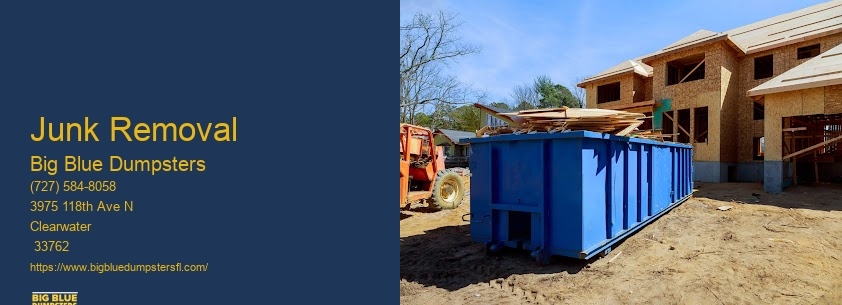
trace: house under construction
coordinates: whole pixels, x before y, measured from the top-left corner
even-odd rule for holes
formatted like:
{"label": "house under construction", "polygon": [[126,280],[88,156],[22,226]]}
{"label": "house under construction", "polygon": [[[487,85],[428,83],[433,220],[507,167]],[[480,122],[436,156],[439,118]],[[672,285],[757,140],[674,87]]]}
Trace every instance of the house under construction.
{"label": "house under construction", "polygon": [[694,146],[694,180],[711,182],[742,181],[763,181],[765,192],[780,193],[785,186],[809,181],[832,182],[842,179],[842,151],[838,146],[842,137],[842,1],[830,1],[723,32],[700,30],[653,53],[625,61],[603,72],[585,79],[579,86],[586,89],[586,108],[612,109],[643,113],[652,118],[640,127],[672,135],[672,141],[690,143]]}

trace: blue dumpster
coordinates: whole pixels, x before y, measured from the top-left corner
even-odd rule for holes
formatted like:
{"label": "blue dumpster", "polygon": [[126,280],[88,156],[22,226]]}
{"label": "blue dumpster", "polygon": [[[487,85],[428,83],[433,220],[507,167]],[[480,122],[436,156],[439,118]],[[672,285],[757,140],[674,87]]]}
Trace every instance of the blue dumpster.
{"label": "blue dumpster", "polygon": [[487,251],[495,252],[505,247],[530,250],[539,264],[546,264],[552,255],[586,259],[609,252],[613,244],[633,233],[687,199],[692,194],[692,146],[683,144],[617,136],[587,131],[508,135],[466,139],[471,149],[469,166],[471,171],[470,231],[473,241],[484,243]]}

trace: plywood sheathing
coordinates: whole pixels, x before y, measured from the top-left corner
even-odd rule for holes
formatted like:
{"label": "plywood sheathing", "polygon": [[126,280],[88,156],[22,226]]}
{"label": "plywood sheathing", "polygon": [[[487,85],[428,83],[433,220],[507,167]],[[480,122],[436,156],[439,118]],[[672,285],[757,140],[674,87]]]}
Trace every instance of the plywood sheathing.
{"label": "plywood sheathing", "polygon": [[838,45],[792,68],[748,91],[747,95],[753,97],[765,95],[773,93],[799,90],[804,89],[842,84],[842,51],[842,45]]}
{"label": "plywood sheathing", "polygon": [[[701,107],[708,106],[708,141],[705,143],[694,143],[694,156],[697,161],[721,161],[720,149],[723,144],[722,135],[720,131],[721,121],[721,115],[717,114],[716,108],[710,105],[717,105],[720,101],[720,94],[716,91],[713,91],[701,94],[697,98],[696,106]],[[690,125],[691,139],[696,134],[695,125],[695,112],[691,109],[691,121]]]}
{"label": "plywood sheathing", "polygon": [[645,97],[646,97],[644,81],[644,77],[634,74],[632,79],[633,83],[633,93],[632,102],[641,102],[646,100]]}
{"label": "plywood sheathing", "polygon": [[[721,86],[721,68],[723,64],[723,53],[728,47],[722,42],[687,49],[656,58],[649,64],[656,70],[653,74],[653,96],[656,101],[666,99],[672,99],[672,110],[692,109],[699,107],[708,107],[708,143],[694,143],[693,160],[698,161],[720,161],[720,148],[721,144],[720,133],[722,103]],[[704,79],[692,81],[666,86],[666,62],[704,53],[705,63],[705,75]],[[695,117],[691,114],[690,130],[691,136],[695,133]]]}
{"label": "plywood sheathing", "polygon": [[722,65],[719,70],[721,75],[720,88],[720,96],[721,104],[719,129],[720,133],[720,161],[725,162],[737,162],[738,135],[740,131],[736,123],[738,116],[738,104],[744,95],[739,90],[738,78],[739,74],[739,64],[738,53],[730,45],[726,45],[721,49],[722,61]]}
{"label": "plywood sheathing", "polygon": [[[633,102],[634,80],[634,73],[623,74],[601,79],[586,84],[586,92],[587,108],[594,109],[603,106],[613,106],[621,104],[631,103]],[[614,83],[616,82],[620,82],[620,100],[606,103],[597,104],[597,87],[602,85]]]}
{"label": "plywood sheathing", "polygon": [[765,111],[764,127],[765,133],[765,147],[764,156],[766,161],[781,161],[783,156],[782,151],[782,118],[787,117],[820,114],[823,114],[825,106],[824,104],[826,87],[821,87],[766,95],[764,99]]}
{"label": "plywood sheathing", "polygon": [[663,49],[641,57],[643,61],[647,63],[660,56],[714,42],[723,42],[735,49],[739,50],[741,54],[752,54],[777,48],[786,45],[842,32],[842,1],[832,1],[811,6],[797,11],[776,16],[720,33],[704,30],[700,30],[681,39]]}
{"label": "plywood sheathing", "polygon": [[602,79],[625,74],[632,73],[645,77],[651,76],[652,71],[652,67],[645,64],[636,59],[631,60],[627,60],[593,76],[588,77],[576,86],[583,87],[588,83]]}
{"label": "plywood sheathing", "polygon": [[842,113],[842,85],[836,85],[832,86],[825,87],[825,97],[824,114],[833,114]]}
{"label": "plywood sheathing", "polygon": [[[654,62],[657,57],[666,55],[670,55],[671,52],[681,52],[707,44],[714,42],[724,41],[727,39],[727,35],[723,33],[718,33],[706,30],[699,30],[677,41],[658,51],[646,55],[641,58],[643,62],[651,66],[653,65],[649,62]],[[653,69],[657,70],[658,69],[653,66]]]}
{"label": "plywood sheathing", "polygon": [[[645,96],[645,100],[673,98],[673,109],[685,109],[698,102],[702,93],[716,91],[720,94],[719,109],[711,108],[709,128],[712,137],[719,136],[720,160],[724,162],[754,162],[752,155],[753,138],[764,134],[765,124],[764,120],[753,121],[753,100],[746,97],[746,91],[770,79],[753,80],[754,58],[774,53],[773,78],[809,59],[797,60],[797,48],[821,42],[821,53],[842,43],[842,26],[842,7],[839,0],[814,6],[788,14],[784,14],[726,32],[731,37],[718,41],[714,39],[701,39],[699,45],[683,44],[686,49],[674,48],[675,54],[656,52],[662,54],[644,62],[654,68],[653,77],[644,80],[644,91],[653,96]],[[706,79],[665,87],[666,62],[693,54],[705,49]],[[833,90],[825,89],[825,112],[839,112],[842,104],[833,102]],[[707,52],[709,47],[715,45],[726,46],[719,51]],[[718,89],[708,85],[712,75]],[[589,97],[593,95],[595,108],[595,86],[592,92],[588,92]],[[709,158],[697,154],[694,159]],[[708,145],[714,144],[714,139],[709,139]],[[640,57],[647,58],[655,53]],[[717,59],[718,54],[726,55]],[[712,123],[718,118],[719,124]],[[767,109],[766,118],[770,117]],[[717,133],[713,128],[720,128]]]}
{"label": "plywood sheathing", "polygon": [[792,12],[780,15],[743,26],[724,32],[732,42],[746,54],[750,54],[778,48],[780,46],[795,42],[813,39],[823,35],[835,34],[842,30],[842,1],[829,1]]}
{"label": "plywood sheathing", "polygon": [[[822,53],[842,43],[842,33],[839,33],[786,46],[740,57],[739,61],[740,65],[739,69],[740,73],[739,82],[741,95],[737,113],[739,114],[736,122],[739,127],[738,143],[738,162],[759,162],[753,160],[752,151],[753,137],[763,133],[764,124],[760,125],[753,121],[753,99],[745,96],[747,91],[805,62],[810,59],[797,60],[797,48],[819,43]],[[754,79],[754,58],[765,56],[773,53],[773,77],[757,80]],[[768,144],[769,139],[765,139],[766,143],[766,151],[771,151]],[[771,117],[767,108],[765,114],[766,118]],[[767,153],[765,160],[769,160]]]}
{"label": "plywood sheathing", "polygon": [[653,77],[648,77],[644,79],[644,89],[645,95],[644,100],[653,100]]}

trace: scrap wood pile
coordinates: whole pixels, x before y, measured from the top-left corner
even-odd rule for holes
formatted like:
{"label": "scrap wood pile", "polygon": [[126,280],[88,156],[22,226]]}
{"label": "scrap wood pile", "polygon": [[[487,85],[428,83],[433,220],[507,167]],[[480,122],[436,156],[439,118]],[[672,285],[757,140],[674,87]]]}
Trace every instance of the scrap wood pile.
{"label": "scrap wood pile", "polygon": [[516,128],[508,127],[484,127],[477,132],[477,137],[484,137],[505,134],[549,133],[584,130],[623,136],[657,139],[662,139],[672,135],[664,135],[650,131],[638,129],[647,117],[644,114],[613,110],[573,108],[564,107],[560,108],[534,109],[516,112],[499,114],[509,118],[521,126]]}

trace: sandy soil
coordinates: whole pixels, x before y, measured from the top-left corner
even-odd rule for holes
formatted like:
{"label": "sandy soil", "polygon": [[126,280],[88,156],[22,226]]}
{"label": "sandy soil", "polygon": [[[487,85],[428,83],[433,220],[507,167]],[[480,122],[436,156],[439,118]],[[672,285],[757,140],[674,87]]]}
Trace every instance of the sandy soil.
{"label": "sandy soil", "polygon": [[[461,219],[469,210],[469,202],[454,210],[440,211],[423,208],[401,212],[400,228],[400,296],[401,304],[756,304],[842,304],[842,185],[820,185],[789,187],[780,195],[765,194],[759,183],[733,183],[711,184],[697,183],[694,197],[625,240],[605,257],[584,261],[555,257],[550,266],[538,267],[526,252],[510,251],[498,256],[486,256],[481,245],[471,241],[468,222]],[[731,206],[730,211],[717,210],[722,206]]]}

